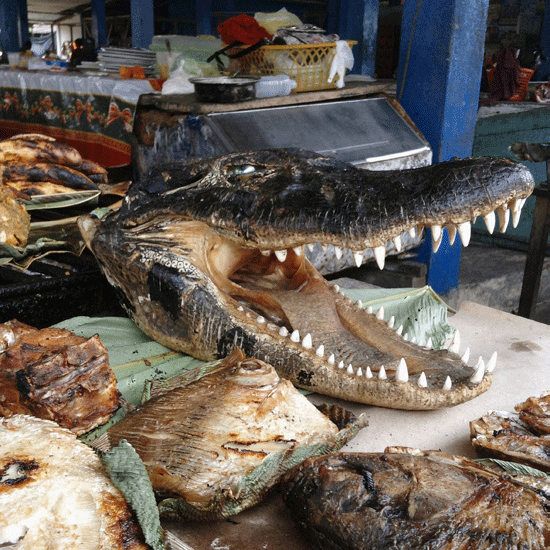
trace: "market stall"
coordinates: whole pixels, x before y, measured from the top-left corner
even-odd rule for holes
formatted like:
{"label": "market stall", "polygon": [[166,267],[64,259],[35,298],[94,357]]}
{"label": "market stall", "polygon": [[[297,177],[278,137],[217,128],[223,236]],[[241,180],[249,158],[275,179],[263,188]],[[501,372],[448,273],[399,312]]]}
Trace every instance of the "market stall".
{"label": "market stall", "polygon": [[95,71],[21,70],[7,68],[1,71],[0,90],[2,101],[0,108],[0,138],[4,139],[16,134],[27,133],[42,133],[74,146],[85,156],[109,168],[131,164],[130,138],[132,134],[136,106],[140,95],[153,92],[158,87],[156,79],[120,79],[117,74]]}

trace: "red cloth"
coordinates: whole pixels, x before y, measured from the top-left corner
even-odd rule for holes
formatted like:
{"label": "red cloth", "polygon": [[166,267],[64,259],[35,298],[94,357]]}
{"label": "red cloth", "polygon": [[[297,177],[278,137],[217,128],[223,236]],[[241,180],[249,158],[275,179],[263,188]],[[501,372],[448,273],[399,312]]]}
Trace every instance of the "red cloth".
{"label": "red cloth", "polygon": [[217,29],[222,41],[226,44],[231,44],[235,42],[239,42],[244,44],[251,45],[255,44],[260,40],[264,38],[272,39],[272,35],[268,33],[266,29],[260,26],[254,17],[244,14],[240,14],[224,21],[218,25]]}

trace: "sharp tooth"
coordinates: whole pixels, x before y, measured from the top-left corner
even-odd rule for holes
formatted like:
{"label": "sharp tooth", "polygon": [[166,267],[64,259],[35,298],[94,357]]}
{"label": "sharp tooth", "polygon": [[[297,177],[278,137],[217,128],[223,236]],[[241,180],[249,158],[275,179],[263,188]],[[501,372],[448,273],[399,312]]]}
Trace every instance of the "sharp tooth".
{"label": "sharp tooth", "polygon": [[378,266],[381,271],[384,267],[385,263],[385,256],[386,250],[384,245],[373,248],[373,250],[374,256],[376,260]]}
{"label": "sharp tooth", "polygon": [[416,342],[416,338],[414,335],[411,339],[411,343],[415,344]]}
{"label": "sharp tooth", "polygon": [[285,249],[283,250],[276,250],[274,251],[276,256],[279,261],[279,262],[283,263],[286,259],[287,255],[287,250]]}
{"label": "sharp tooth", "polygon": [[243,306],[238,306],[238,311],[243,312],[244,312],[244,310]]}
{"label": "sharp tooth", "polygon": [[328,359],[329,360],[327,360],[329,364],[334,365],[335,363],[335,358],[334,354],[331,354]]}
{"label": "sharp tooth", "polygon": [[397,252],[400,252],[402,249],[402,243],[401,236],[399,235],[395,237],[394,236],[393,241],[394,245]]}
{"label": "sharp tooth", "polygon": [[356,372],[357,377],[358,376],[362,376],[363,374],[361,367],[359,367]]}
{"label": "sharp tooth", "polygon": [[356,304],[358,308],[362,309],[363,308],[363,304],[361,300],[359,300],[361,299],[357,300]]}
{"label": "sharp tooth", "polygon": [[384,318],[384,309],[382,305],[377,312],[376,314],[376,318],[380,320],[383,320]]}
{"label": "sharp tooth", "polygon": [[448,348],[448,351],[452,353],[458,353],[460,349],[460,334],[458,330],[456,330],[450,344]]}
{"label": "sharp tooth", "polygon": [[344,362],[342,361],[341,360],[338,364],[338,368],[341,369],[345,368],[344,367]]}
{"label": "sharp tooth", "polygon": [[269,256],[271,254],[271,250],[260,250],[261,254],[265,256]]}
{"label": "sharp tooth", "polygon": [[468,222],[462,223],[458,225],[458,232],[460,236],[462,243],[463,247],[467,247],[470,241],[471,233],[471,225],[469,221]]}
{"label": "sharp tooth", "polygon": [[488,231],[491,235],[494,231],[494,230],[496,223],[496,216],[494,211],[493,211],[483,217]]}
{"label": "sharp tooth", "polygon": [[485,366],[482,357],[480,357],[475,367],[475,372],[470,379],[470,382],[474,384],[479,384],[483,379],[483,378],[485,371]]}
{"label": "sharp tooth", "polygon": [[448,391],[450,391],[452,386],[452,382],[450,376],[447,376],[447,377],[443,386],[443,390]]}
{"label": "sharp tooth", "polygon": [[372,306],[369,305],[365,310],[368,314],[372,314],[373,313],[373,309]]}
{"label": "sharp tooth", "polygon": [[442,231],[442,229],[441,225],[435,224],[431,226],[432,237],[433,241],[437,241],[441,239]]}
{"label": "sharp tooth", "polygon": [[335,292],[339,292],[340,288],[339,285],[335,284],[333,285],[333,289]]}
{"label": "sharp tooth", "polygon": [[371,370],[369,366],[366,367],[365,376],[367,378],[373,378],[373,375]]}
{"label": "sharp tooth", "polygon": [[265,319],[263,316],[258,316],[256,320],[259,324],[261,324],[265,323],[266,320]]}
{"label": "sharp tooth", "polygon": [[310,252],[313,252],[315,246],[314,243],[308,243],[307,245],[307,249],[308,248]]}
{"label": "sharp tooth", "polygon": [[499,219],[499,228],[501,233],[505,232],[509,223],[510,213],[506,206],[505,205],[498,208],[497,207],[497,211]]}
{"label": "sharp tooth", "polygon": [[421,372],[421,375],[420,375],[418,380],[417,383],[419,387],[426,388],[427,386],[427,381],[426,376],[424,372]]}
{"label": "sharp tooth", "polygon": [[461,358],[462,362],[466,364],[468,363],[470,355],[470,351],[469,347],[468,347],[465,352]]}
{"label": "sharp tooth", "polygon": [[429,337],[427,342],[426,343],[425,347],[428,349],[432,349],[433,348],[433,344],[432,339],[433,338]]}
{"label": "sharp tooth", "polygon": [[391,316],[387,323],[388,327],[393,329],[395,324],[395,317],[393,316]]}
{"label": "sharp tooth", "polygon": [[494,370],[496,366],[497,358],[497,352],[495,351],[492,355],[488,363],[487,362],[486,371],[488,373],[492,373]]}
{"label": "sharp tooth", "polygon": [[382,380],[388,379],[387,378],[386,372],[384,366],[381,366],[379,371],[378,378]]}
{"label": "sharp tooth", "polygon": [[316,353],[317,356],[322,357],[324,356],[324,345],[321,344],[317,349],[315,353]]}
{"label": "sharp tooth", "polygon": [[409,340],[409,337],[408,333],[405,333],[405,335],[403,337],[404,340],[407,341]]}
{"label": "sharp tooth", "polygon": [[290,338],[291,341],[296,343],[300,342],[300,335],[298,330],[294,330],[291,335]]}
{"label": "sharp tooth", "polygon": [[312,347],[312,338],[310,333],[307,333],[305,337],[303,338],[302,342],[302,346],[306,349],[311,349]]}
{"label": "sharp tooth", "polygon": [[352,364],[350,363],[347,368],[346,372],[349,374],[353,374],[354,372],[354,370]]}
{"label": "sharp tooth", "polygon": [[287,337],[289,333],[286,327],[282,326],[279,331],[279,335],[283,337]]}
{"label": "sharp tooth", "polygon": [[303,248],[302,246],[298,246],[293,248],[294,251],[297,256],[302,256],[303,252]]}
{"label": "sharp tooth", "polygon": [[[359,252],[353,252],[353,254],[356,266],[359,267],[362,265],[363,261],[363,252],[361,251],[357,251]],[[383,263],[381,268],[382,270],[383,268]],[[378,263],[378,258],[377,261]]]}
{"label": "sharp tooth", "polygon": [[402,334],[403,330],[403,325],[400,325],[396,331],[397,334],[400,335]]}
{"label": "sharp tooth", "polygon": [[414,227],[412,227],[408,232],[411,238],[414,239],[416,236],[416,228]]}
{"label": "sharp tooth", "polygon": [[396,378],[398,382],[408,382],[409,377],[406,362],[404,358],[401,358],[401,359],[397,368],[396,374]]}
{"label": "sharp tooth", "polygon": [[521,211],[525,201],[524,199],[514,199],[509,205],[512,212],[512,219],[513,227],[516,228],[518,224],[521,215]]}
{"label": "sharp tooth", "polygon": [[448,233],[449,237],[449,242],[451,246],[454,244],[456,238],[457,230],[456,226],[451,224],[451,225],[446,226],[447,228]]}

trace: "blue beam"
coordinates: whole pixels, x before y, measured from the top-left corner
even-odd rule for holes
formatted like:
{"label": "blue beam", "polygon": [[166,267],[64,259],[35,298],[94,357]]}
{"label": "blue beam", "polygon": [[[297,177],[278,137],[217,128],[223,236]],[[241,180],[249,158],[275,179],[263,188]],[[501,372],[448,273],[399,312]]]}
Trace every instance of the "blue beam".
{"label": "blue beam", "polygon": [[[428,141],[433,151],[434,163],[457,157],[471,156],[477,113],[489,0],[404,0],[400,54],[397,82],[397,99]],[[437,254],[433,254],[429,235],[420,251],[420,257],[428,266],[428,282],[436,292],[443,294],[458,286],[461,245],[458,238],[453,247],[444,242]]]}
{"label": "blue beam", "polygon": [[329,0],[327,7],[327,32],[336,33],[343,39],[356,41],[358,43],[353,47],[354,59],[354,66],[350,73],[363,74],[374,76],[375,70],[378,22],[379,0]]}
{"label": "blue beam", "polygon": [[105,0],[90,0],[92,16],[92,36],[96,47],[99,47],[107,45],[106,20],[106,15]]}
{"label": "blue beam", "polygon": [[212,29],[212,20],[211,16],[212,12],[212,0],[195,0],[196,26],[196,35],[212,35],[216,34],[216,29]]}
{"label": "blue beam", "polygon": [[149,48],[154,35],[154,15],[153,0],[131,0],[131,22],[132,46],[139,48]]}
{"label": "blue beam", "polygon": [[26,0],[16,0],[15,2],[7,0],[0,0],[0,38],[2,47],[5,51],[16,52],[20,50],[24,43],[29,37],[28,29],[27,6]]}

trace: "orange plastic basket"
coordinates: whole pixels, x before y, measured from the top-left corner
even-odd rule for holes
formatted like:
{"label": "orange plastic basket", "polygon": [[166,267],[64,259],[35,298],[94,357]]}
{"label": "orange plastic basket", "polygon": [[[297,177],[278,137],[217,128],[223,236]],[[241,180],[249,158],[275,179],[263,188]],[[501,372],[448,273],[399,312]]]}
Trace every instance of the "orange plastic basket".
{"label": "orange plastic basket", "polygon": [[[509,101],[523,101],[525,98],[528,90],[528,86],[531,79],[535,71],[530,69],[524,68],[520,69],[519,83],[518,87],[516,91],[509,99]],[[487,81],[490,89],[491,89],[494,77],[495,68],[490,68],[486,70]]]}
{"label": "orange plastic basket", "polygon": [[[330,71],[336,48],[336,43],[330,43],[274,46],[263,46],[236,59],[231,59],[229,66],[229,72],[252,76],[263,76],[285,74],[296,81],[297,85],[293,92],[313,91],[336,88],[336,83],[341,75],[337,74],[329,81]],[[351,48],[357,41],[347,41]],[[244,47],[232,49],[231,53],[235,53]]]}

